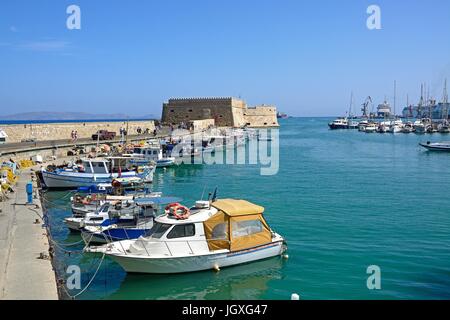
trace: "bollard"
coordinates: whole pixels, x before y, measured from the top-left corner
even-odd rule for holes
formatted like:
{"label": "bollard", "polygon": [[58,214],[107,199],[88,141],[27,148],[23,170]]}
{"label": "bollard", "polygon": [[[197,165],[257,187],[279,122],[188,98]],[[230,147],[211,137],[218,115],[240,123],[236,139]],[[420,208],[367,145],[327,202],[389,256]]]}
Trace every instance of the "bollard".
{"label": "bollard", "polygon": [[27,198],[27,202],[28,204],[32,204],[33,202],[33,187],[32,182],[28,182],[30,183],[27,183],[26,188]]}

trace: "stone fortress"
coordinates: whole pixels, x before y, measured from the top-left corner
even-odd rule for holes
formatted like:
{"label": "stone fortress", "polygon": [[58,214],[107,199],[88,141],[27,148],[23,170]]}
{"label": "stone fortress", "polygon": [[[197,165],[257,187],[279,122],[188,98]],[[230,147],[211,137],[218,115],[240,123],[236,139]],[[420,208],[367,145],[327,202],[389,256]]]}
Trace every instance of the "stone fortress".
{"label": "stone fortress", "polygon": [[183,98],[169,99],[163,106],[162,115],[161,120],[163,124],[170,124],[175,125],[182,122],[189,123],[202,120],[208,120],[213,124],[220,127],[241,127],[245,126],[252,127],[278,127],[276,107],[264,105],[249,107],[244,100],[231,97],[223,98]]}

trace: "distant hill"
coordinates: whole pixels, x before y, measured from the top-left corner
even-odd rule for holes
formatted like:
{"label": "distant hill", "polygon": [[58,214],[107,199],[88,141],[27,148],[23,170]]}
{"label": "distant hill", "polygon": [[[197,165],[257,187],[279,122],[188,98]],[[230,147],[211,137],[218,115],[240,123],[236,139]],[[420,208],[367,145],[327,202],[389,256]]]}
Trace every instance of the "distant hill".
{"label": "distant hill", "polygon": [[138,119],[159,119],[155,115],[131,116],[124,114],[119,113],[115,114],[94,114],[79,112],[47,112],[44,111],[40,112],[27,112],[8,115],[0,117],[2,120],[19,121],[26,121],[28,120],[35,121],[52,120],[50,121],[61,120],[65,121],[70,120],[116,120],[131,119],[129,120]]}

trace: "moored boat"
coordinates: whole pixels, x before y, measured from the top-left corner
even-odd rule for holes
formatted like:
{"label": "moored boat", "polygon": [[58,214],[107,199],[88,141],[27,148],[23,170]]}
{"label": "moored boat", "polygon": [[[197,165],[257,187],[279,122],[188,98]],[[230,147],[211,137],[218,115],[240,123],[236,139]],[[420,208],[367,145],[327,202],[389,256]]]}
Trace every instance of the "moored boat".
{"label": "moored boat", "polygon": [[443,151],[450,152],[450,142],[442,142],[432,143],[429,141],[426,143],[420,143],[419,145],[431,151]]}
{"label": "moored boat", "polygon": [[144,167],[141,173],[125,167],[119,169],[119,172],[113,172],[110,160],[104,159],[86,159],[81,159],[81,164],[72,167],[60,168],[53,170],[43,168],[41,171],[43,182],[47,188],[68,188],[89,187],[95,184],[106,183],[110,183],[115,179],[120,178],[125,179],[129,178],[134,179],[138,178],[146,182],[152,182],[155,167],[148,166]]}
{"label": "moored boat", "polygon": [[180,213],[171,214],[170,210],[166,215],[155,218],[154,225],[148,236],[132,240],[126,240],[111,243],[99,248],[87,249],[91,252],[102,252],[120,264],[125,271],[135,273],[181,273],[220,268],[264,259],[282,254],[286,249],[283,237],[271,230],[263,216],[264,208],[244,200],[222,199],[210,203],[206,201],[197,202],[195,207],[190,209],[188,215],[184,208],[181,219]]}

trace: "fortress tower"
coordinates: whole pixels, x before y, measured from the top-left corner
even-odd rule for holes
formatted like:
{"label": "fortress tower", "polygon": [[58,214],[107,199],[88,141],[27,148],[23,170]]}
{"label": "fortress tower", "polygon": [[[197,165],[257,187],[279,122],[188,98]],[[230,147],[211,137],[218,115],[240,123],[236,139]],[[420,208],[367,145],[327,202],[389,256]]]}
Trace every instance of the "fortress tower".
{"label": "fortress tower", "polygon": [[261,105],[263,106],[248,107],[244,100],[231,97],[223,98],[182,98],[170,99],[163,104],[162,119],[163,123],[176,125],[182,122],[187,122],[197,120],[213,119],[216,126],[239,127],[246,125],[250,127],[277,127],[278,125],[276,114],[276,107]]}

